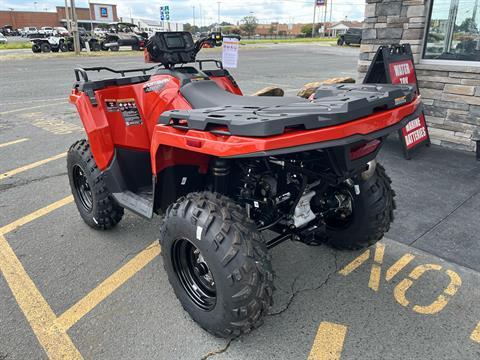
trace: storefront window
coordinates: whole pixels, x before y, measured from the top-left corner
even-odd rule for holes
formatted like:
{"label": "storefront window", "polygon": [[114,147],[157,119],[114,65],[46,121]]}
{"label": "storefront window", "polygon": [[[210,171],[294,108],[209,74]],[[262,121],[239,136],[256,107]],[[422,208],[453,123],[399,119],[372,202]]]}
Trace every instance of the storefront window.
{"label": "storefront window", "polygon": [[480,61],[480,21],[479,0],[432,0],[431,14],[427,32],[426,45],[424,51],[424,59],[430,59],[456,60],[471,61]]}

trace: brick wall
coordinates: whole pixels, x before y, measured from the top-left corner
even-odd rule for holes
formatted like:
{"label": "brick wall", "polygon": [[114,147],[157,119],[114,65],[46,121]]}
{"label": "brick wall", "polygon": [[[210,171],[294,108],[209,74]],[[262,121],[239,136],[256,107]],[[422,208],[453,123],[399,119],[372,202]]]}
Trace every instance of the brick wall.
{"label": "brick wall", "polygon": [[29,26],[33,26],[39,28],[45,26],[55,27],[61,25],[58,23],[57,12],[44,12],[10,11],[0,11],[0,27],[6,24],[11,25],[16,29]]}
{"label": "brick wall", "polygon": [[363,37],[358,65],[358,80],[362,81],[377,49],[381,45],[410,43],[415,60],[419,85],[425,107],[426,118],[433,143],[465,150],[473,151],[475,147],[475,140],[480,140],[480,66],[448,65],[438,63],[432,64],[424,64],[420,63],[424,33],[427,21],[426,16],[428,9],[428,0],[366,0],[365,19],[363,30]]}

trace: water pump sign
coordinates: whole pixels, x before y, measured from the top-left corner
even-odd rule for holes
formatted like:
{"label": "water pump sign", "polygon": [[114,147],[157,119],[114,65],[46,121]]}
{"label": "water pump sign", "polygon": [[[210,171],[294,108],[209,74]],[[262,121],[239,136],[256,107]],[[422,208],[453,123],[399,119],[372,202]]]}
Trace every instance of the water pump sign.
{"label": "water pump sign", "polygon": [[[408,84],[417,86],[417,93],[419,93],[415,69],[411,49],[409,44],[401,45],[381,46],[378,50],[367,72],[364,83],[379,83],[402,84]],[[428,129],[423,112],[418,118],[412,120],[403,128],[399,132],[399,136],[403,147],[405,158],[410,159],[410,150],[422,144],[429,145],[430,141]]]}

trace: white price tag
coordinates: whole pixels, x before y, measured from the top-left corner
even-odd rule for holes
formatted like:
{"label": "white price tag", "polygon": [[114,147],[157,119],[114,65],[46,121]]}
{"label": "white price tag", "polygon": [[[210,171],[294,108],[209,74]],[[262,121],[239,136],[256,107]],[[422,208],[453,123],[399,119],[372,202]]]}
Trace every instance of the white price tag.
{"label": "white price tag", "polygon": [[228,38],[223,38],[222,55],[222,60],[224,68],[237,68],[238,62],[239,40],[235,38]]}

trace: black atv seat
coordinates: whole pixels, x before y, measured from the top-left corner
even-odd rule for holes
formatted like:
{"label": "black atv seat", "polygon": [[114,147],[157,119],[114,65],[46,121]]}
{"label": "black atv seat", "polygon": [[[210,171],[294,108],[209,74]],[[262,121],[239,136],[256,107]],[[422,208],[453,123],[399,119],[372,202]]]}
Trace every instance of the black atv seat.
{"label": "black atv seat", "polygon": [[263,107],[267,107],[281,105],[286,105],[294,103],[298,103],[307,102],[307,100],[297,97],[247,96],[241,96],[228,92],[221,88],[212,80],[202,80],[198,81],[192,81],[181,87],[180,91],[183,96],[190,104],[195,109],[208,108],[222,106],[240,106]]}
{"label": "black atv seat", "polygon": [[[292,128],[309,130],[338,125],[370,115],[376,112],[388,110],[412,102],[415,98],[415,87],[408,85],[370,84],[346,84],[322,86],[316,91],[314,100],[310,102],[300,98],[262,97],[243,97],[230,94],[218,87],[212,81],[204,80],[184,85],[181,91],[184,96],[195,108],[191,110],[173,110],[164,112],[160,117],[158,123],[185,129],[222,132],[229,135],[263,137],[277,135],[284,133],[286,129]],[[228,130],[216,130],[225,126]]]}

